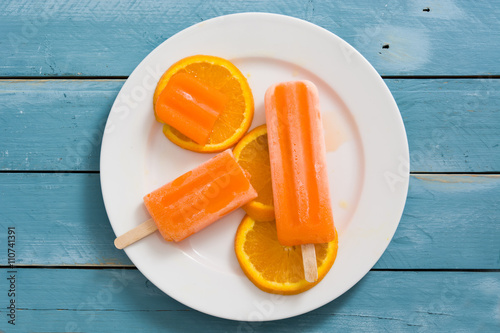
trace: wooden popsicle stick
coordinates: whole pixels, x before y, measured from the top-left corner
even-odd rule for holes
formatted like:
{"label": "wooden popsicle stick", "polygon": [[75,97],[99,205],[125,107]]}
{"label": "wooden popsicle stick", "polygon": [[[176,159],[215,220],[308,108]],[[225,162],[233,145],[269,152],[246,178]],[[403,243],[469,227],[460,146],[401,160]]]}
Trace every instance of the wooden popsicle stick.
{"label": "wooden popsicle stick", "polygon": [[318,274],[315,248],[314,244],[305,244],[301,245],[303,261],[304,272],[306,281],[311,282],[315,282],[318,278]]}
{"label": "wooden popsicle stick", "polygon": [[115,247],[119,249],[123,249],[128,246],[147,236],[151,234],[157,230],[156,222],[151,218],[133,229],[120,236],[115,239],[114,243]]}

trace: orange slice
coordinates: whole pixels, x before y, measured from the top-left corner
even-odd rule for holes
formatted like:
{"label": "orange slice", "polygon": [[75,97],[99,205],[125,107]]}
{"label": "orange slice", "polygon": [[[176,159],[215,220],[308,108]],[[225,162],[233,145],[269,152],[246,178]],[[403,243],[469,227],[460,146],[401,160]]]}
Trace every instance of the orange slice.
{"label": "orange slice", "polygon": [[264,124],[254,129],[242,138],[234,148],[233,153],[238,163],[244,169],[251,175],[250,180],[251,184],[258,193],[258,197],[242,207],[250,217],[259,221],[267,221],[274,220],[274,215],[273,196],[270,165],[269,151],[268,146],[266,125]]}
{"label": "orange slice", "polygon": [[[203,83],[216,89],[226,96],[228,100],[225,110],[218,118],[215,124],[206,144],[202,145],[193,141],[171,126],[165,124],[162,131],[168,139],[180,147],[193,151],[206,153],[219,152],[233,146],[247,131],[252,122],[254,111],[253,95],[246,79],[236,66],[229,61],[218,57],[206,55],[196,55],[184,58],[172,65],[163,75],[158,82],[153,98],[154,107],[159,96],[173,75],[179,73],[187,73],[195,77]],[[161,122],[155,115],[156,119]]]}
{"label": "orange slice", "polygon": [[235,252],[240,265],[245,274],[257,287],[266,292],[285,295],[291,295],[303,292],[311,288],[321,281],[331,268],[336,258],[338,245],[338,235],[335,231],[335,239],[329,243],[315,244],[318,269],[318,280],[313,283],[306,282],[304,275],[301,246],[284,246],[279,243],[274,220],[263,222],[254,220],[247,215],[243,219],[238,228],[235,240]]}

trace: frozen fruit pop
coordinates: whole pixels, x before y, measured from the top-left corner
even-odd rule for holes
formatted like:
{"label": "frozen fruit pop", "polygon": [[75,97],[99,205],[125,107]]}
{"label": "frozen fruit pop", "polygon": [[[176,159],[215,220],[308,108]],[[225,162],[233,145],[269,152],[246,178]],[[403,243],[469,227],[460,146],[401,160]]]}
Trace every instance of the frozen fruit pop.
{"label": "frozen fruit pop", "polygon": [[[152,218],[131,231],[116,239],[115,244],[118,248],[122,248],[144,237],[158,229],[163,237],[168,241],[180,241],[206,227],[230,212],[238,208],[257,197],[257,193],[251,185],[244,171],[235,160],[231,150],[226,150],[204,163],[167,184],[144,196],[144,203]],[[141,237],[133,237],[136,233]],[[132,242],[126,239],[132,237]]]}
{"label": "frozen fruit pop", "polygon": [[289,246],[301,245],[306,280],[310,282],[316,281],[318,276],[314,243],[324,243],[332,241],[335,236],[335,231],[331,207],[326,165],[326,154],[323,129],[321,121],[317,88],[311,81],[294,81],[281,83],[272,86],[266,91],[265,102],[274,204],[278,239],[281,244]]}
{"label": "frozen fruit pop", "polygon": [[160,232],[165,239],[171,241],[180,241],[209,225],[223,216],[253,199],[258,195],[251,185],[243,170],[234,158],[231,150],[226,150],[200,166],[158,189],[144,196],[144,202],[148,211],[156,223]]}
{"label": "frozen fruit pop", "polygon": [[206,85],[192,75],[185,73],[177,73],[170,78],[167,85],[159,96],[155,104],[155,111],[159,120],[173,127],[183,134],[199,144],[204,145],[208,142],[208,140],[216,121],[225,108],[227,103],[227,99],[225,95],[213,87]]}
{"label": "frozen fruit pop", "polygon": [[281,244],[289,246],[316,243],[324,243],[332,241],[335,236],[335,231],[331,207],[326,165],[326,154],[323,129],[321,121],[317,88],[311,81],[294,81],[275,84],[268,89],[265,96],[265,104],[271,167],[272,182],[278,238]]}

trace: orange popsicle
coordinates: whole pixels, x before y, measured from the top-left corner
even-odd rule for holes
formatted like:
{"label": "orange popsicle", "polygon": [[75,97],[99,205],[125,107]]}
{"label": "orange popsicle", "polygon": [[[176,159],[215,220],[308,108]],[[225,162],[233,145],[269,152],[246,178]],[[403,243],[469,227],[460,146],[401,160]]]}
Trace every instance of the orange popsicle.
{"label": "orange popsicle", "polygon": [[220,114],[224,111],[227,101],[227,99],[225,95],[213,87],[206,85],[190,74],[184,73],[178,73],[171,77],[167,85],[158,98],[155,105],[155,111],[158,119],[171,126],[194,141],[202,145],[206,144],[216,121]]}
{"label": "orange popsicle", "polygon": [[251,185],[243,170],[235,160],[231,150],[226,150],[213,158],[158,189],[148,194],[143,198],[146,207],[163,237],[168,241],[180,241],[211,224],[223,216],[257,197],[257,193]]}
{"label": "orange popsicle", "polygon": [[289,246],[316,243],[324,243],[332,241],[335,236],[334,222],[331,207],[326,165],[326,154],[323,129],[321,121],[317,88],[311,81],[294,81],[273,85],[266,91],[265,104],[271,167],[272,182],[278,239],[282,245]]}

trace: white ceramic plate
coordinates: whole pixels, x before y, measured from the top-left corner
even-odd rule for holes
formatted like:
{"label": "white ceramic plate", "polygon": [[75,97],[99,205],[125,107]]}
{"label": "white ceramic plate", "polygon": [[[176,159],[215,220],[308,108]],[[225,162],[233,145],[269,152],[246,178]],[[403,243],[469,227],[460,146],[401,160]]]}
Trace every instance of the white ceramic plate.
{"label": "white ceramic plate", "polygon": [[349,289],[365,275],[378,260],[388,245],[398,225],[406,198],[409,176],[409,152],[404,126],[396,104],[389,90],[372,66],[354,49],[340,38],[324,29],[299,19],[274,14],[246,13],[219,17],[195,25],[169,38],[146,57],[132,73],[121,90],[113,106],[107,122],[102,146],[100,171],[103,196],[109,218],[115,234],[119,236],[149,218],[142,200],[144,195],[193,168],[213,156],[195,153],[181,149],[166,139],[153,115],[152,96],[159,77],[171,64],[184,57],[196,54],[216,55],[231,60],[247,77],[255,98],[255,115],[252,128],[264,123],[264,92],[273,82],[308,79],[318,86],[328,148],[327,157],[335,222],[339,233],[339,252],[334,266],[321,283],[307,292],[294,296],[276,296],[260,291],[242,273],[233,250],[235,231],[244,214],[241,208],[209,227],[180,243],[167,243],[156,233],[127,248],[126,253],[139,270],[162,291],[188,306],[211,315],[236,320],[274,320],[298,315],[315,309],[333,300]]}

